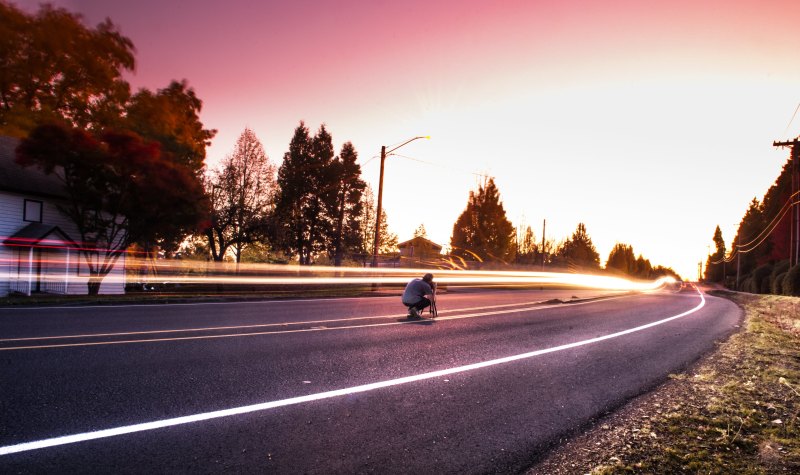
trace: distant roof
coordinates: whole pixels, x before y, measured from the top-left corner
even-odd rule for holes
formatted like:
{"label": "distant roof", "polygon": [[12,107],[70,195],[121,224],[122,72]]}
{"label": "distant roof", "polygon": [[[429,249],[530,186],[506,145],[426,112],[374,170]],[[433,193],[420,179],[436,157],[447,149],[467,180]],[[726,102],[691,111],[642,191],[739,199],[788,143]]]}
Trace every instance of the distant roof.
{"label": "distant roof", "polygon": [[[18,231],[13,235],[5,239],[3,243],[9,246],[18,246],[53,247],[57,248],[70,247],[78,247],[76,243],[65,233],[57,226],[38,223],[31,223]],[[53,234],[58,235],[58,239],[47,238]]]}
{"label": "distant roof", "polygon": [[20,139],[6,136],[0,136],[0,190],[28,194],[61,198],[66,197],[63,191],[63,185],[55,175],[47,175],[36,166],[22,167],[15,162],[15,151]]}
{"label": "distant roof", "polygon": [[441,250],[442,246],[424,237],[419,236],[411,239],[398,244],[399,248],[405,247],[413,244],[416,242],[422,241],[431,245],[433,248]]}

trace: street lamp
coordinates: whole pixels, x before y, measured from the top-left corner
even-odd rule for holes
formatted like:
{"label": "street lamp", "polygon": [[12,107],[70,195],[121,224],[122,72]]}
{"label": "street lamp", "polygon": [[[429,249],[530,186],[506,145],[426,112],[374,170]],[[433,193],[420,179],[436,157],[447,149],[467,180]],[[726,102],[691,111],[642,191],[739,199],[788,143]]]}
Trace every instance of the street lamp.
{"label": "street lamp", "polygon": [[424,138],[429,140],[431,136],[416,136],[387,151],[386,146],[382,146],[381,150],[381,154],[378,197],[375,228],[372,268],[376,268],[377,264],[379,244],[382,207],[383,179],[384,175],[384,164],[386,157],[396,150],[415,140]]}

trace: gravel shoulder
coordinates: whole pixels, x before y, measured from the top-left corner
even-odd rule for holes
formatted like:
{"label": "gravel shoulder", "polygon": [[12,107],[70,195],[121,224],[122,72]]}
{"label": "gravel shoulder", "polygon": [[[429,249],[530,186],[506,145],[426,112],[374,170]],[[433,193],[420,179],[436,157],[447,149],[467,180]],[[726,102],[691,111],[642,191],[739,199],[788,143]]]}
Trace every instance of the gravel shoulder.
{"label": "gravel shoulder", "polygon": [[667,382],[653,391],[632,400],[621,408],[595,421],[577,436],[564,440],[526,473],[530,475],[551,474],[690,473],[800,473],[800,304],[800,298],[713,291],[712,294],[731,299],[745,310],[743,328],[683,373],[671,375]]}

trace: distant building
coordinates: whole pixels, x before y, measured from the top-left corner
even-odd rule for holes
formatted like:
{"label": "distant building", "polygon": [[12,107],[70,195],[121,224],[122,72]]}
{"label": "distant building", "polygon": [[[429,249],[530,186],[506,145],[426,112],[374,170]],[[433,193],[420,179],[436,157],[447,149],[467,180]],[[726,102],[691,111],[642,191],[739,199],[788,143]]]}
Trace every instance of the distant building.
{"label": "distant building", "polygon": [[423,237],[416,237],[412,239],[398,244],[401,258],[431,259],[435,259],[439,257],[443,247]]}
{"label": "distant building", "polygon": [[[57,206],[66,204],[66,196],[61,183],[54,175],[47,175],[35,167],[21,167],[15,161],[15,149],[20,141],[10,137],[0,136],[0,298],[13,292],[28,295],[33,293],[88,294],[89,271],[80,253],[80,246],[75,239],[79,234],[74,224],[58,210]],[[124,255],[103,281],[100,290],[101,294],[124,294]]]}

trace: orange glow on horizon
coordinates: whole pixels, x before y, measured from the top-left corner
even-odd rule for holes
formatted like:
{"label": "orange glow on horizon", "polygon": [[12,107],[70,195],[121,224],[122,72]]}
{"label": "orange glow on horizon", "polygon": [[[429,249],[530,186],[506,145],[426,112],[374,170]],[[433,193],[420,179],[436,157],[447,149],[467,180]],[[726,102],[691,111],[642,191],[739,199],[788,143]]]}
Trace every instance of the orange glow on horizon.
{"label": "orange glow on horizon", "polygon": [[[192,261],[157,261],[128,258],[126,264],[129,275],[111,273],[104,278],[102,282],[156,284],[167,283],[175,285],[202,284],[263,285],[319,285],[323,286],[384,284],[391,285],[401,285],[428,272],[434,272],[436,283],[445,285],[494,286],[565,286],[579,288],[628,291],[648,291],[658,289],[676,282],[672,277],[662,277],[653,281],[634,280],[610,275],[525,271],[465,270],[415,268],[372,268],[259,264],[227,264]],[[18,274],[11,278],[22,281],[58,282],[89,278],[75,273],[78,259],[67,260],[55,257],[32,261],[29,273],[27,260],[20,266]],[[5,260],[12,265],[18,264],[18,259]],[[136,274],[135,270],[141,270],[142,274]]]}

